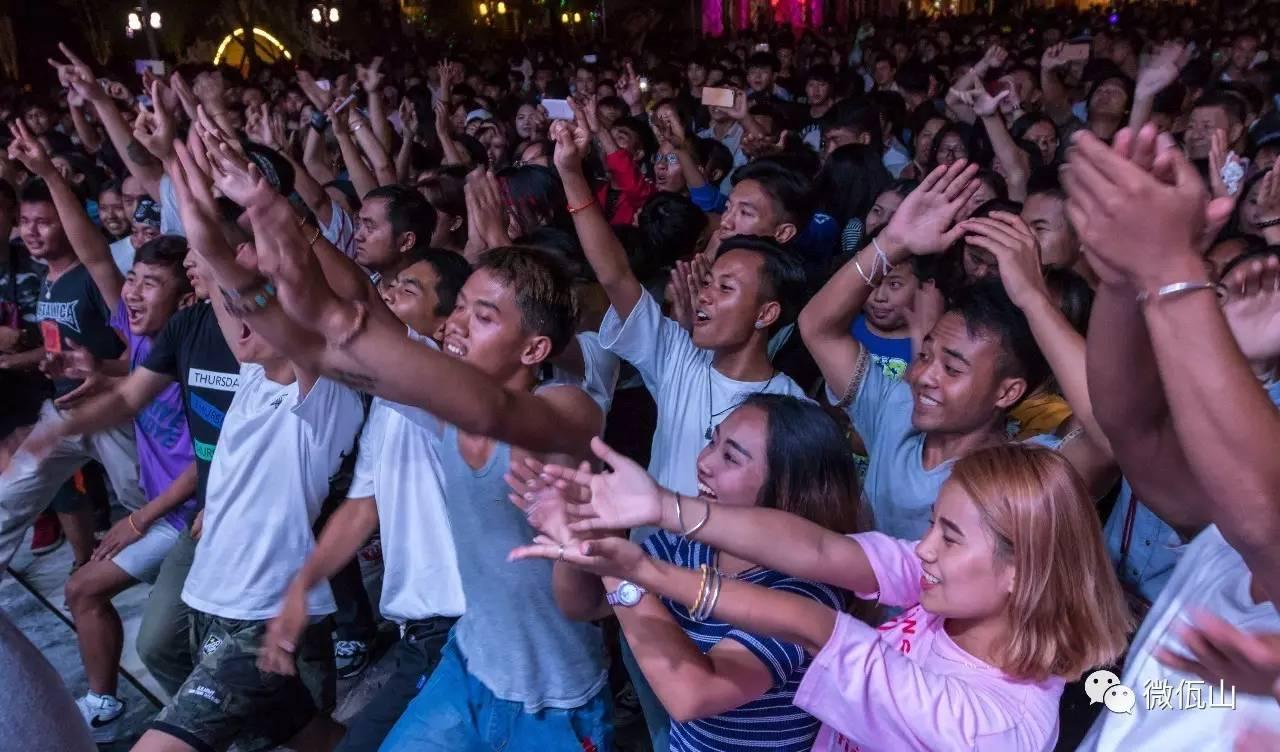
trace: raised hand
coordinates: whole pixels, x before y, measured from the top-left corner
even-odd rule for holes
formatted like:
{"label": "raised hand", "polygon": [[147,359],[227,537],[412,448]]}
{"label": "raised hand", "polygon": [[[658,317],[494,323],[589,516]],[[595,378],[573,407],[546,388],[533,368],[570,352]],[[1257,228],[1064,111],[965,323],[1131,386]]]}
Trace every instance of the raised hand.
{"label": "raised hand", "polygon": [[238,144],[234,146],[215,128],[202,106],[198,109],[199,121],[196,126],[209,161],[210,175],[214,183],[224,196],[246,208],[263,205],[271,200],[276,194],[257,168],[238,148]]}
{"label": "raised hand", "polygon": [[1249,361],[1264,361],[1280,356],[1280,258],[1270,256],[1238,265],[1223,281],[1226,299],[1223,305],[1223,313],[1240,349]]}
{"label": "raised hand", "polygon": [[132,104],[134,100],[128,88],[121,82],[110,80],[103,80],[106,92],[109,97],[118,101]]}
{"label": "raised hand", "polygon": [[614,470],[597,474],[550,464],[544,468],[544,473],[555,480],[588,485],[591,491],[590,503],[576,505],[569,510],[579,520],[570,525],[570,529],[577,533],[619,530],[658,524],[662,517],[661,489],[641,466],[613,450],[598,437],[591,440],[591,447],[594,454]]}
{"label": "raised hand", "polygon": [[1070,63],[1065,54],[1067,45],[1064,41],[1047,48],[1042,56],[1041,67],[1044,70],[1054,70],[1069,65]]}
{"label": "raised hand", "polygon": [[306,96],[319,111],[327,111],[332,103],[334,98],[332,92],[321,88],[311,74],[304,70],[298,70],[297,75],[298,84]]}
{"label": "raised hand", "polygon": [[[524,512],[528,523],[543,536],[555,543],[568,545],[577,542],[579,538],[569,528],[570,519],[568,508],[570,503],[582,503],[590,499],[590,488],[567,482],[557,483],[543,476],[544,464],[530,456],[522,459],[514,459],[504,479],[512,490],[508,497],[511,502]],[[584,461],[579,467],[579,472],[589,472],[589,465]]]}
{"label": "raised hand", "polygon": [[508,232],[505,207],[497,179],[492,173],[482,168],[477,169],[468,174],[464,188],[470,228],[474,230],[487,248],[492,248],[510,244],[511,240]]}
{"label": "raised hand", "polygon": [[978,117],[990,117],[995,116],[999,113],[1001,103],[1012,95],[1012,89],[1006,88],[994,96],[988,93],[983,84],[979,83],[972,89],[959,94],[961,101],[970,106]]}
{"label": "raised hand", "polygon": [[197,107],[199,103],[187,81],[179,72],[175,71],[169,78],[170,85],[180,105],[190,121],[194,122],[197,117]]}
{"label": "raised hand", "polygon": [[582,162],[590,151],[591,145],[591,135],[585,125],[577,121],[573,122],[558,120],[552,123],[549,134],[554,143],[553,161],[556,167],[561,173],[570,172],[581,172]]}
{"label": "raised hand", "polygon": [[988,47],[983,57],[977,65],[982,73],[1003,67],[1008,58],[1008,52],[999,44]]}
{"label": "raised hand", "polygon": [[51,58],[47,60],[58,72],[60,81],[86,100],[97,103],[105,101],[110,98],[106,90],[100,85],[91,67],[78,57],[64,43],[59,43],[59,49],[67,60],[65,63]]}
{"label": "raised hand", "polygon": [[262,105],[245,109],[246,116],[245,133],[250,141],[276,150],[281,146],[276,141],[271,120],[270,105],[264,102]]}
{"label": "raised hand", "polygon": [[999,273],[1004,287],[1012,302],[1020,308],[1025,308],[1036,300],[1044,299],[1048,294],[1041,265],[1039,244],[1033,232],[1019,216],[1006,212],[993,212],[989,218],[976,218],[963,221],[966,242],[988,251],[997,259]]}
{"label": "raised hand", "polygon": [[1181,71],[1190,60],[1190,49],[1183,44],[1174,42],[1164,45],[1155,53],[1139,71],[1135,89],[1135,98],[1154,98],[1157,94],[1176,81]]}
{"label": "raised hand", "polygon": [[[670,306],[671,318],[687,331],[692,333],[697,305],[697,298],[700,282],[695,278],[692,263],[678,259],[670,274],[670,279],[666,288],[666,296]],[[696,254],[695,260],[701,256]]]}
{"label": "raised hand", "polygon": [[[1108,146],[1087,132],[1077,132],[1070,160],[1063,172],[1063,182],[1068,194],[1068,214],[1094,266],[1106,282],[1121,277],[1141,291],[1151,292],[1166,284],[1205,276],[1199,250],[1205,228],[1225,219],[1235,205],[1232,198],[1216,198],[1211,201],[1200,176],[1168,134],[1157,134],[1155,126],[1148,124],[1135,136],[1124,129],[1116,135],[1115,146]],[[1142,168],[1138,155],[1155,151],[1150,173]]]}
{"label": "raised hand", "polygon": [[15,119],[10,125],[9,130],[13,137],[8,149],[8,158],[20,162],[29,172],[43,179],[47,179],[58,173],[47,152],[37,139],[30,133],[22,119]]}
{"label": "raised hand", "polygon": [[629,62],[625,64],[624,72],[617,81],[617,90],[620,97],[633,109],[639,105],[643,97],[639,84],[639,78],[636,74],[633,66]]}
{"label": "raised hand", "polygon": [[172,155],[172,147],[176,132],[176,123],[172,113],[161,105],[160,92],[161,82],[152,81],[152,103],[155,110],[149,110],[140,103],[133,130],[134,138],[155,156],[163,161]]}
{"label": "raised hand", "polygon": [[979,188],[980,184],[975,178],[979,166],[959,160],[950,165],[937,167],[907,196],[879,236],[879,245],[884,252],[901,260],[908,254],[925,255],[942,252],[965,234],[963,226],[956,224],[955,219],[960,210]]}
{"label": "raised hand", "polygon": [[1221,129],[1216,129],[1212,132],[1209,159],[1209,176],[1213,196],[1218,198],[1238,196],[1245,173],[1245,169],[1238,155],[1227,149],[1227,133]]}
{"label": "raised hand", "polygon": [[450,117],[446,104],[441,100],[438,99],[433,102],[433,109],[435,116],[435,120],[434,125],[437,134],[442,141],[450,137],[452,126]]}
{"label": "raised hand", "polygon": [[368,66],[357,63],[356,68],[356,77],[363,89],[372,96],[378,96],[379,87],[385,75],[380,70],[383,60],[382,56],[376,56]]}
{"label": "raised hand", "polygon": [[744,91],[740,89],[733,88],[734,102],[733,106],[725,109],[731,118],[738,121],[745,120],[749,115],[749,104],[748,99]]}

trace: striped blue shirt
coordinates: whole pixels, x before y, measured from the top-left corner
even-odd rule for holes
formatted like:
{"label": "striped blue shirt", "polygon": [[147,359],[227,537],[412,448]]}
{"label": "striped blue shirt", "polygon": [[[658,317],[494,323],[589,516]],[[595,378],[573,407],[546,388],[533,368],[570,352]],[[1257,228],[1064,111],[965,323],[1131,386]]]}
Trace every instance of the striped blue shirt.
{"label": "striped blue shirt", "polygon": [[[705,653],[723,640],[734,640],[745,647],[762,662],[772,676],[772,684],[761,698],[722,714],[685,723],[671,722],[670,752],[731,752],[741,750],[768,750],[772,752],[809,752],[819,727],[819,721],[794,706],[794,697],[811,658],[799,645],[742,631],[728,624],[712,621],[699,623],[690,618],[686,607],[663,598],[663,602],[689,638]],[[644,549],[654,558],[692,569],[713,564],[715,552],[711,547],[665,531],[658,531],[643,542]],[[838,610],[843,608],[844,600],[837,590],[821,584],[793,578],[772,570],[756,567],[739,574],[740,581],[806,596]]]}

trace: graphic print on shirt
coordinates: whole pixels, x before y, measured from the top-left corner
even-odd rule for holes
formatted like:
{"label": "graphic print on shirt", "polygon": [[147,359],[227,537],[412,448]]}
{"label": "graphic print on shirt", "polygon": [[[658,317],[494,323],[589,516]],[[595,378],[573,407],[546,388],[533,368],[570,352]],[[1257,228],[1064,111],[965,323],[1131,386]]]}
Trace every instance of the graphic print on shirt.
{"label": "graphic print on shirt", "polygon": [[43,300],[38,303],[37,310],[37,319],[42,320],[50,320],[77,333],[82,333],[76,311],[79,300],[65,301],[47,301]]}
{"label": "graphic print on shirt", "polygon": [[[900,638],[895,643],[890,640],[885,641],[894,644],[901,653],[905,655],[909,654],[912,648],[911,637],[916,634],[917,620],[916,616],[921,607],[917,605],[902,615],[879,626],[877,630],[882,633],[897,632]],[[862,748],[857,743],[836,732],[832,740],[833,748],[839,752],[860,752]]]}
{"label": "graphic print on shirt", "polygon": [[[226,415],[224,411],[199,394],[197,390],[213,390],[234,394],[240,387],[240,374],[190,368],[187,375],[187,386],[188,406],[190,413],[217,431],[221,431]],[[201,441],[193,436],[193,449],[196,457],[206,463],[211,462],[214,456],[215,444]]]}

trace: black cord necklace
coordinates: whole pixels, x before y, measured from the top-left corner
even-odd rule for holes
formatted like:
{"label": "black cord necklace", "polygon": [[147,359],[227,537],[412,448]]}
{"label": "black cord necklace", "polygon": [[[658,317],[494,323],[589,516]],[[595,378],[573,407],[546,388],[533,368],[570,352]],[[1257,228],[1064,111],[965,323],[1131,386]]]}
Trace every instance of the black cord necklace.
{"label": "black cord necklace", "polygon": [[[710,441],[713,435],[713,423],[714,419],[734,409],[742,404],[752,395],[748,394],[736,403],[718,411],[714,411],[714,405],[711,384],[711,363],[707,362],[707,377],[708,416],[704,439]],[[759,393],[763,393],[767,391],[779,371],[775,370]]]}

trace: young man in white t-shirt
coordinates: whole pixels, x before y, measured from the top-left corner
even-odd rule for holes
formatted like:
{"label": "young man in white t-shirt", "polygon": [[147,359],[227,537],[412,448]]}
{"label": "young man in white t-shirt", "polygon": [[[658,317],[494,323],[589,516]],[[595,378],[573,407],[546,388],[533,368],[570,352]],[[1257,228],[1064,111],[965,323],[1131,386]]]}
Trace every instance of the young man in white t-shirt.
{"label": "young man in white t-shirt", "polygon": [[[347,498],[325,525],[316,547],[290,585],[278,615],[270,622],[264,644],[299,643],[307,625],[307,593],[350,561],[376,530],[380,530],[384,569],[379,611],[400,626],[401,639],[395,647],[395,672],[356,716],[350,720],[338,751],[376,749],[437,664],[451,628],[466,606],[447,512],[437,443],[441,430],[438,419],[419,408],[374,398],[360,440],[355,474]],[[411,251],[408,264],[384,287],[383,300],[408,328],[409,338],[435,350],[471,267],[461,256],[448,250]],[[263,659],[282,674],[294,672],[287,653],[267,648]]]}
{"label": "young man in white t-shirt", "polygon": [[[601,344],[636,367],[657,403],[658,415],[649,470],[662,483],[685,494],[698,494],[696,463],[698,452],[709,442],[712,430],[750,394],[764,392],[804,397],[803,390],[790,378],[773,367],[766,352],[770,334],[794,320],[796,302],[804,287],[804,271],[796,258],[767,236],[736,236],[723,240],[710,274],[698,294],[692,334],[662,314],[660,305],[644,288],[631,269],[624,250],[594,200],[580,163],[591,146],[587,130],[561,121],[553,127],[556,166],[561,175],[583,249],[611,303],[599,330]],[[794,224],[779,231],[784,241],[795,234]]]}
{"label": "young man in white t-shirt", "polygon": [[[1280,436],[1280,416],[1245,359],[1274,360],[1280,353],[1276,259],[1251,262],[1226,284],[1226,318],[1198,248],[1206,229],[1231,214],[1230,202],[1210,199],[1197,173],[1171,140],[1148,126],[1137,134],[1122,130],[1112,148],[1087,133],[1076,139],[1072,161],[1081,167],[1064,175],[1072,215],[1089,219],[1079,224],[1087,255],[1101,277],[1088,339],[1089,378],[1097,415],[1128,481],[1148,506],[1190,542],[1132,644],[1121,681],[1138,700],[1132,714],[1103,713],[1080,748],[1086,751],[1149,748],[1229,750],[1246,724],[1280,729],[1280,707],[1272,696],[1236,694],[1234,687],[1202,683],[1200,678],[1160,661],[1163,651],[1186,655],[1180,636],[1183,621],[1200,609],[1249,632],[1280,632],[1276,603],[1280,590],[1280,467],[1273,458]],[[1189,682],[1200,682],[1200,700],[1183,690]]]}

